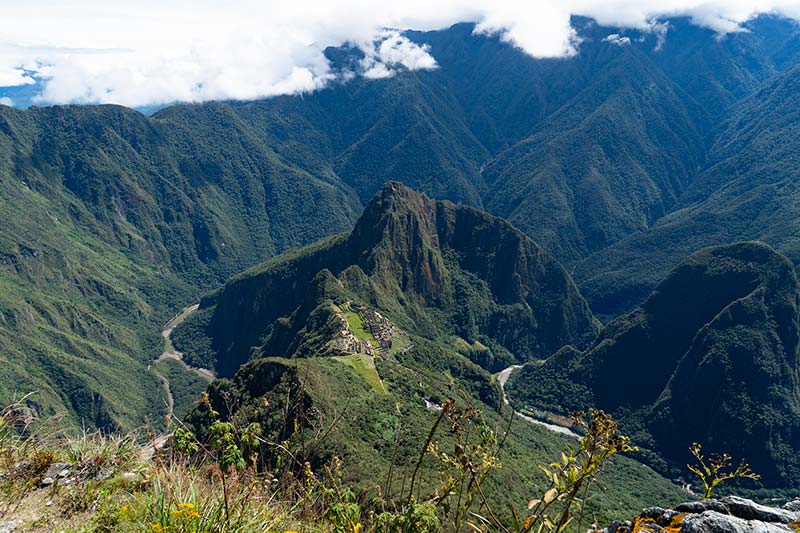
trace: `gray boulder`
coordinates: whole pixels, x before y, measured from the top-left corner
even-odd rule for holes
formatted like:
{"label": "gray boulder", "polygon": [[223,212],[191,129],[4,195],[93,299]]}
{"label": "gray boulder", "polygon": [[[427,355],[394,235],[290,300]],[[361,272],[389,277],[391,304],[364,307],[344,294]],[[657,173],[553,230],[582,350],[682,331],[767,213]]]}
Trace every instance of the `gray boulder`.
{"label": "gray boulder", "polygon": [[787,524],[800,519],[800,514],[785,509],[770,507],[756,503],[750,500],[734,496],[726,496],[719,501],[727,508],[729,513],[733,516],[747,520],[755,520],[765,522],[774,522]]}
{"label": "gray boulder", "polygon": [[676,515],[681,514],[677,511],[656,507],[644,509],[640,514],[640,517],[652,520],[654,524],[663,528],[669,526]]}
{"label": "gray boulder", "polygon": [[714,499],[703,501],[698,501],[682,503],[675,507],[675,510],[681,513],[701,513],[705,511],[715,511],[720,513],[727,514],[728,510],[726,506],[718,500]]}
{"label": "gray boulder", "polygon": [[46,472],[45,477],[56,478],[64,478],[69,476],[71,471],[71,465],[67,463],[52,463]]}
{"label": "gray boulder", "polygon": [[794,512],[799,513],[800,513],[800,499],[798,499],[786,503],[783,507],[783,509]]}
{"label": "gray boulder", "polygon": [[785,523],[764,522],[759,520],[749,520],[713,511],[706,511],[699,514],[691,514],[684,519],[681,529],[682,533],[794,533]]}
{"label": "gray boulder", "polygon": [[[673,510],[654,507],[643,510],[636,520],[641,526],[642,531],[646,530],[651,533],[657,533],[668,526],[673,532],[679,524],[681,533],[797,533],[796,525],[800,524],[800,511],[796,511],[800,506],[800,502],[788,504],[781,508],[762,505],[747,499],[728,495],[718,500],[699,501],[682,503]],[[631,523],[614,522],[605,529],[604,533],[630,533]]]}
{"label": "gray boulder", "polygon": [[51,486],[58,480],[62,480],[68,477],[71,472],[71,466],[66,463],[52,463],[39,484],[44,487]]}

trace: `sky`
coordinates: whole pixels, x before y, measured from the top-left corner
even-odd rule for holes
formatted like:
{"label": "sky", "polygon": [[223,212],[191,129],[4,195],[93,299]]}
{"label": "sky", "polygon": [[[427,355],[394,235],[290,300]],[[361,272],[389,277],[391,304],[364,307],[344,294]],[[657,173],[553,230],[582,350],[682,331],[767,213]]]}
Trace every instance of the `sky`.
{"label": "sky", "polygon": [[228,99],[245,100],[317,90],[335,78],[323,52],[326,47],[350,43],[364,51],[364,58],[351,75],[373,78],[392,76],[399,68],[430,69],[438,67],[428,48],[412,43],[401,34],[404,29],[434,30],[459,22],[476,22],[476,32],[496,35],[534,57],[566,57],[579,53],[578,39],[570,23],[571,15],[587,16],[606,26],[658,32],[658,19],[688,15],[696,25],[710,28],[720,35],[743,30],[740,24],[761,13],[775,13],[800,20],[800,0],[525,0],[412,0],[379,2],[360,0],[191,0],[0,0],[0,105],[13,105],[23,98],[37,104],[87,103],[113,103],[136,107],[170,103]]}

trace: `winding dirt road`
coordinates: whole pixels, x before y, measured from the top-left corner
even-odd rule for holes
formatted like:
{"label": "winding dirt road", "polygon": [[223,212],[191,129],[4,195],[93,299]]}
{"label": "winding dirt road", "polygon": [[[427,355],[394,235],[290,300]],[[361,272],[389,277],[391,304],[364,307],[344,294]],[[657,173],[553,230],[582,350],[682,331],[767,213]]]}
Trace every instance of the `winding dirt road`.
{"label": "winding dirt road", "polygon": [[183,362],[182,357],[182,353],[175,350],[170,338],[173,330],[199,308],[199,304],[193,304],[185,308],[168,322],[161,331],[162,336],[165,340],[165,350],[156,361],[157,362],[167,359],[171,359],[179,361],[188,369],[196,373],[210,382],[214,380],[216,376],[212,371],[204,368],[200,368],[190,367]]}
{"label": "winding dirt road", "polygon": [[[177,351],[171,341],[170,337],[174,329],[199,308],[198,304],[194,304],[183,309],[169,321],[164,326],[161,333],[165,341],[165,349],[159,357],[153,364],[148,366],[148,370],[156,376],[162,384],[166,397],[166,417],[168,421],[174,417],[174,399],[169,379],[156,369],[155,364],[166,359],[172,359],[178,361],[187,369],[195,373],[210,382],[216,378],[215,374],[209,369],[188,367],[182,359],[182,353]],[[171,432],[165,432],[154,439],[151,446],[145,447],[142,451],[142,459],[148,459],[159,449],[165,446],[172,434]]]}

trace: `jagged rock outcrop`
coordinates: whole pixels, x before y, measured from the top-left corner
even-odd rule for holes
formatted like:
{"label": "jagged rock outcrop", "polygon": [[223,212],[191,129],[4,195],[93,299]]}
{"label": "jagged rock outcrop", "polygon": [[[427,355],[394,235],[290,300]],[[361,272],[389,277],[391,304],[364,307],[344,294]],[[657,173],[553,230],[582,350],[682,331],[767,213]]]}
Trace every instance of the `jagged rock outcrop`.
{"label": "jagged rock outcrop", "polygon": [[616,522],[603,529],[604,533],[795,533],[800,525],[800,512],[789,509],[765,506],[746,499],[734,496],[728,496],[717,500],[699,501],[680,504],[673,509],[651,508],[643,510],[641,514],[629,522]]}

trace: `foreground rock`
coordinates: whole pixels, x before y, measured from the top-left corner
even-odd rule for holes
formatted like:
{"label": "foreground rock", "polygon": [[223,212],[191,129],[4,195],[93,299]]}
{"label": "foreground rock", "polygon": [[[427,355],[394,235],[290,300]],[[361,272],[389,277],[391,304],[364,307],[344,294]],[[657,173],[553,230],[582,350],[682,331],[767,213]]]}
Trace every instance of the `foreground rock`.
{"label": "foreground rock", "polygon": [[800,505],[796,502],[791,502],[782,508],[765,506],[743,498],[729,496],[716,500],[700,501],[680,504],[673,509],[649,508],[629,522],[614,522],[604,529],[602,533],[796,533],[800,530]]}

